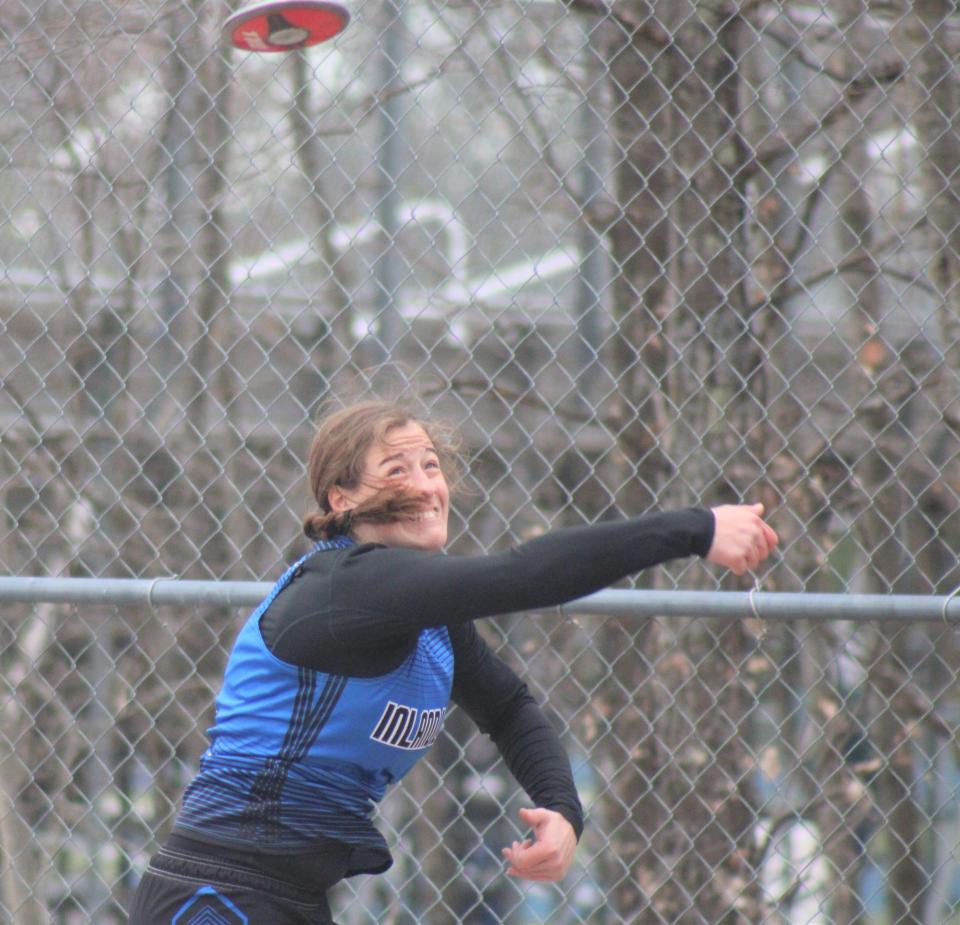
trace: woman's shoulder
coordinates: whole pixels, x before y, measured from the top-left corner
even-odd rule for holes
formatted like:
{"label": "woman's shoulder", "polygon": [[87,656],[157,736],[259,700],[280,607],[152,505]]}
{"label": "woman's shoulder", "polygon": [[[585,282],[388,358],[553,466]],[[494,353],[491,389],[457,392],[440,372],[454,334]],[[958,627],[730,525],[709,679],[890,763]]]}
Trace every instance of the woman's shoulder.
{"label": "woman's shoulder", "polygon": [[394,566],[412,566],[416,563],[443,555],[443,553],[433,552],[377,543],[353,543],[342,548],[316,551],[308,555],[304,563],[305,570],[328,575],[338,569],[344,568],[352,570],[363,569],[367,567],[380,569]]}
{"label": "woman's shoulder", "polygon": [[300,562],[294,572],[294,580],[318,581],[330,577],[339,569],[347,565],[363,564],[379,551],[387,548],[374,544],[359,544],[351,543],[333,547],[317,547],[310,551]]}

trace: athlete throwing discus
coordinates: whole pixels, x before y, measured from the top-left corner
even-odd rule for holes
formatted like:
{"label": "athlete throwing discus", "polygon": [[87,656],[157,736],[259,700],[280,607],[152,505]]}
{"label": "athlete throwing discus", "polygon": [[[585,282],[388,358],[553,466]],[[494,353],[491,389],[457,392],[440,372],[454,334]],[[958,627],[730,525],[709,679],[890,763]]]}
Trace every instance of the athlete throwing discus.
{"label": "athlete throwing discus", "polygon": [[448,430],[394,403],[367,401],[341,409],[319,422],[306,467],[316,508],[303,523],[314,548],[285,572],[240,630],[227,665],[207,748],[172,829],[137,886],[129,925],[210,924],[332,925],[326,891],[346,876],[381,873],[392,864],[391,849],[372,821],[375,806],[436,742],[451,702],[460,707],[492,741],[531,803],[519,815],[528,837],[502,848],[505,874],[531,881],[555,882],[566,876],[585,822],[568,760],[555,730],[516,673],[485,644],[474,621],[495,615],[555,607],[670,559],[697,555],[740,574],[761,564],[779,542],[758,504],[692,508],[552,532],[502,553],[465,556],[445,555],[451,488],[458,474]]}
{"label": "athlete throwing discus", "polygon": [[245,5],[229,16],[224,25],[224,34],[227,41],[238,49],[253,52],[282,52],[307,48],[332,39],[345,29],[351,18],[347,8],[334,0],[258,0]]}

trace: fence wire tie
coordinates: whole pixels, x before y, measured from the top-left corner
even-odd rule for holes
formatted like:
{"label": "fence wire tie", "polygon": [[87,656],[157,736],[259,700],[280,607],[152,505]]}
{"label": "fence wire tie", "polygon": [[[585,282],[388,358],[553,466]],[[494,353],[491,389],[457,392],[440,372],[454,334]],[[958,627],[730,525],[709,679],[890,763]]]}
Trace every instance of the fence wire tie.
{"label": "fence wire tie", "polygon": [[158,605],[154,602],[153,597],[156,586],[161,582],[173,580],[170,576],[161,576],[153,579],[150,583],[147,590],[146,601],[149,609],[153,609]]}
{"label": "fence wire tie", "polygon": [[942,620],[945,624],[949,624],[948,611],[949,606],[953,599],[960,595],[960,585],[959,585],[951,591],[944,600],[942,608]]}
{"label": "fence wire tie", "polygon": [[755,594],[762,590],[760,577],[755,579],[755,583],[748,593],[748,604],[751,614],[760,623],[760,630],[756,641],[762,645],[767,633],[767,621],[760,615],[757,603],[755,599]]}

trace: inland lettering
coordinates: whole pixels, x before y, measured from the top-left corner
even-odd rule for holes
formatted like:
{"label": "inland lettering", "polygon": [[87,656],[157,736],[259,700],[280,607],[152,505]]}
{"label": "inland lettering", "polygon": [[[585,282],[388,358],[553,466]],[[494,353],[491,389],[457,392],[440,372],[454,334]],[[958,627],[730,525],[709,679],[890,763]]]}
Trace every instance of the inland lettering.
{"label": "inland lettering", "polygon": [[407,750],[417,750],[427,748],[434,743],[442,728],[446,709],[440,708],[423,710],[389,701],[370,736],[374,740],[386,745]]}

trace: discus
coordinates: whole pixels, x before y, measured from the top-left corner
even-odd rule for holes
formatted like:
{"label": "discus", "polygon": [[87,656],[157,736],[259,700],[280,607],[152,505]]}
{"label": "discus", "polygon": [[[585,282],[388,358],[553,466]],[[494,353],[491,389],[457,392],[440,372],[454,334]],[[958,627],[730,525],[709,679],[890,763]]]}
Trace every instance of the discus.
{"label": "discus", "polygon": [[246,51],[263,53],[288,51],[310,47],[332,39],[346,28],[350,18],[347,8],[334,0],[262,0],[245,5],[228,17],[223,28],[226,40],[236,48]]}

